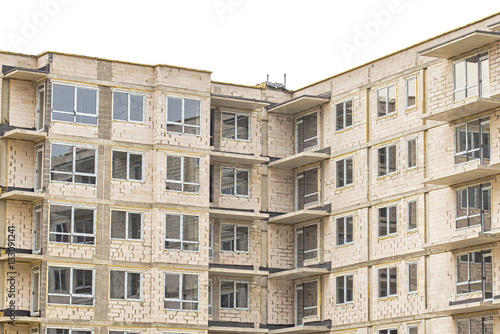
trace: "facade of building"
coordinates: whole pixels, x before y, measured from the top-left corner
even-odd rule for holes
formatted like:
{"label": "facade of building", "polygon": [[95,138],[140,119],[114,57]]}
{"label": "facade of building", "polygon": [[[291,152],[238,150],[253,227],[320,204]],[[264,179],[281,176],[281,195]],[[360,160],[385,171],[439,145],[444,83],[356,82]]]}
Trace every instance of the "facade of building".
{"label": "facade of building", "polygon": [[246,86],[211,81],[211,72],[161,65],[153,66],[49,52],[36,56],[1,52],[0,194],[2,306],[1,329],[4,334],[247,333],[292,334],[309,333],[407,334],[426,333],[500,333],[500,268],[493,265],[500,260],[500,96],[500,13],[293,92],[269,83]]}

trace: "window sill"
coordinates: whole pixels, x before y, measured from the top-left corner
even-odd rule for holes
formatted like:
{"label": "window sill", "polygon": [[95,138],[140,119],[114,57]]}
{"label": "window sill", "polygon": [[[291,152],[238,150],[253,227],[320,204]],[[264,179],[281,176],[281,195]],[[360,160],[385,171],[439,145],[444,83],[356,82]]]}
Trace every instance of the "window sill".
{"label": "window sill", "polygon": [[354,188],[354,184],[351,184],[341,187],[335,189],[336,194],[338,191],[339,193],[345,190],[349,189]]}
{"label": "window sill", "polygon": [[335,131],[335,135],[339,135],[354,129],[354,126],[352,126],[338,130]]}
{"label": "window sill", "polygon": [[75,183],[77,182],[66,182],[62,181],[50,180],[51,183],[60,184],[72,185],[83,186],[97,187],[97,185],[95,184]]}
{"label": "window sill", "polygon": [[382,302],[394,300],[397,300],[398,298],[397,294],[392,296],[382,297],[378,297],[377,301]]}
{"label": "window sill", "polygon": [[94,305],[81,305],[63,304],[59,304],[47,303],[47,306],[50,307],[55,307],[80,308],[94,308]]}
{"label": "window sill", "polygon": [[136,125],[144,126],[147,124],[144,122],[136,122],[132,121],[118,120],[113,119],[112,122],[117,123],[125,124],[129,124]]}
{"label": "window sill", "polygon": [[65,124],[77,126],[86,127],[96,128],[100,125],[98,124],[85,124],[70,122],[61,121],[55,120],[51,120],[51,123],[55,124],[59,123],[60,124]]}
{"label": "window sill", "polygon": [[381,176],[377,176],[377,181],[382,180],[389,178],[394,177],[399,174],[397,173],[399,172],[394,172],[392,173],[386,174]]}
{"label": "window sill", "polygon": [[339,245],[336,245],[336,248],[345,248],[351,246],[355,245],[354,244],[354,242],[351,242],[343,244]]}
{"label": "window sill", "polygon": [[383,116],[377,116],[377,119],[375,120],[380,121],[389,119],[393,119],[397,117],[397,112],[392,112],[394,113],[387,114]]}

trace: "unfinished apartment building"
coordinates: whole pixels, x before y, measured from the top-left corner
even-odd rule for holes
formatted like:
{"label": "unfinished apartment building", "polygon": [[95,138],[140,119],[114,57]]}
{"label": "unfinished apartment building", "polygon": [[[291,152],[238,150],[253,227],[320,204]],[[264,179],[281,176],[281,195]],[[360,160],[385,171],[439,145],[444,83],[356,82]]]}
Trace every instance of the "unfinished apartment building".
{"label": "unfinished apartment building", "polygon": [[295,91],[267,82],[253,87],[211,81],[211,72],[164,65],[152,66],[51,52],[34,56],[1,52],[0,186],[2,310],[0,325],[4,334],[137,334],[267,333],[274,334],[339,333],[349,334],[500,333],[500,268],[493,265],[500,262],[500,13]]}

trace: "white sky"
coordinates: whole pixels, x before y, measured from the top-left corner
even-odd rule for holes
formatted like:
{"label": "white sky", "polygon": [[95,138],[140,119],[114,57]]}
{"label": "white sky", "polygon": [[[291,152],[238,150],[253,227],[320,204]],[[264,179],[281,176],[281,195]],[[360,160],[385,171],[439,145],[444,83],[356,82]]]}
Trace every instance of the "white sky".
{"label": "white sky", "polygon": [[[0,50],[36,54],[46,51],[55,51],[150,64],[169,64],[213,71],[212,80],[252,85],[265,81],[270,73],[270,81],[283,82],[283,74],[287,73],[287,88],[296,89],[322,79],[500,11],[500,0],[483,0],[475,2],[468,0],[227,0],[143,0],[139,1],[119,0],[1,0],[0,39]],[[361,41],[359,31],[367,31],[372,35]],[[382,22],[377,24],[377,13]]]}

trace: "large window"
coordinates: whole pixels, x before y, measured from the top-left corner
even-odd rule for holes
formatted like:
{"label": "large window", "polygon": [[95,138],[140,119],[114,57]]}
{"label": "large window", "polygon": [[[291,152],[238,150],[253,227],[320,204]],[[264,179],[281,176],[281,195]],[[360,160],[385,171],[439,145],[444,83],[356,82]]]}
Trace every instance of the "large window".
{"label": "large window", "polygon": [[134,240],[141,240],[142,230],[142,213],[125,211],[117,210],[111,210],[111,239]]}
{"label": "large window", "polygon": [[457,260],[457,294],[465,294],[478,292],[482,292],[484,300],[489,300],[493,298],[493,267],[492,254],[491,250],[484,250],[482,251],[470,252],[457,255],[456,262]]}
{"label": "large window", "polygon": [[345,159],[337,161],[336,164],[336,188],[340,188],[354,184],[353,183],[353,161],[352,157],[350,157]]}
{"label": "large window", "polygon": [[244,196],[249,196],[249,183],[250,171],[246,169],[231,168],[225,167],[221,167],[221,195]]}
{"label": "large window", "polygon": [[480,159],[481,164],[490,164],[490,118],[483,118],[470,121],[459,125],[455,127],[455,164],[463,163],[468,161]]}
{"label": "large window", "polygon": [[249,235],[249,227],[247,226],[231,224],[221,224],[220,235],[221,251],[240,252],[249,252],[249,244],[250,240]]}
{"label": "large window", "polygon": [[186,310],[198,311],[199,293],[198,285],[199,275],[193,274],[165,273],[165,282],[164,309]]}
{"label": "large window", "polygon": [[379,330],[378,333],[381,334],[398,334],[398,329],[392,328],[394,329],[387,329]]}
{"label": "large window", "polygon": [[165,235],[165,249],[170,250],[195,251],[199,251],[199,217],[194,215],[174,214],[169,213],[165,215],[166,226]]}
{"label": "large window", "polygon": [[457,319],[457,334],[494,334],[494,323],[493,316],[486,316],[484,317],[479,317],[463,319]]}
{"label": "large window", "polygon": [[416,86],[417,81],[415,76],[410,78],[406,79],[406,107],[407,109],[414,108],[416,105],[416,95],[417,91]]}
{"label": "large window", "polygon": [[246,114],[242,114],[233,112],[221,112],[221,137],[224,139],[229,139],[246,141],[249,140],[250,120],[250,116]]}
{"label": "large window", "polygon": [[318,292],[317,281],[307,282],[299,283],[295,285],[296,321],[296,325],[303,325],[304,318],[311,317],[318,315]]}
{"label": "large window", "polygon": [[384,207],[378,209],[378,226],[379,234],[378,232],[379,237],[382,237],[397,234],[397,205],[392,206]]}
{"label": "large window", "polygon": [[318,125],[317,112],[316,112],[300,117],[296,118],[296,153],[299,153],[310,148],[314,147],[318,145]]}
{"label": "large window", "polygon": [[353,275],[344,275],[346,276],[342,276],[336,277],[336,304],[342,304],[346,303],[353,302]]}
{"label": "large window", "polygon": [[48,304],[81,305],[92,306],[94,302],[93,285],[93,269],[87,269],[64,267],[49,266],[48,273]]}
{"label": "large window", "polygon": [[186,98],[167,97],[167,132],[179,133],[193,135],[200,135],[200,101]]}
{"label": "large window", "polygon": [[112,151],[112,179],[131,181],[143,181],[143,154],[137,153],[128,152],[120,151]]}
{"label": "large window", "polygon": [[454,74],[454,102],[468,97],[477,96],[489,96],[489,62],[488,53],[486,52],[459,61],[453,64]]}
{"label": "large window", "polygon": [[353,216],[345,216],[347,217],[336,218],[336,242],[337,246],[346,245],[352,243],[354,239],[353,222]]}
{"label": "large window", "polygon": [[382,88],[377,91],[377,98],[378,114],[377,112],[378,117],[382,117],[388,115],[396,113],[396,85],[394,84],[387,87]]}
{"label": "large window", "polygon": [[51,204],[50,206],[49,237],[49,241],[53,242],[75,244],[94,245],[95,234],[94,233],[95,208],[82,207],[78,206],[59,205]]}
{"label": "large window", "polygon": [[115,91],[113,94],[113,119],[116,120],[131,122],[136,122],[140,123],[144,122],[144,95],[140,94],[127,93],[123,92],[119,92]]}
{"label": "large window", "polygon": [[393,174],[396,172],[396,145],[392,145],[384,147],[378,149],[378,177]]}
{"label": "large window", "polygon": [[220,304],[221,308],[236,309],[248,309],[249,299],[249,283],[247,282],[236,281],[226,280],[221,280],[220,285]]}
{"label": "large window", "polygon": [[96,185],[97,158],[96,160],[97,152],[96,148],[83,147],[71,145],[57,144],[52,144],[51,153],[51,180],[64,182]]}
{"label": "large window", "polygon": [[482,230],[486,232],[491,230],[491,183],[477,184],[455,190],[456,205],[456,229],[480,225],[482,226]]}
{"label": "large window", "polygon": [[170,191],[174,191],[195,193],[199,193],[200,187],[199,175],[200,173],[200,158],[183,156],[166,155],[166,190]]}
{"label": "large window", "polygon": [[296,174],[296,199],[297,197],[296,205],[298,211],[304,208],[304,206],[309,205],[315,203],[319,201],[318,182],[318,168],[314,168],[309,170],[303,171]]}
{"label": "large window", "polygon": [[96,88],[74,86],[63,84],[53,84],[52,89],[52,121],[58,121],[72,123],[94,125],[98,125],[98,89]]}
{"label": "large window", "polygon": [[296,267],[303,267],[305,263],[310,260],[318,259],[318,228],[317,223],[313,225],[304,226],[296,229]]}
{"label": "large window", "polygon": [[353,121],[353,107],[352,100],[348,100],[343,102],[336,105],[336,131],[338,131],[346,129],[352,127]]}
{"label": "large window", "polygon": [[379,294],[379,298],[391,297],[397,295],[397,267],[391,267],[387,268],[383,268],[378,270]]}
{"label": "large window", "polygon": [[129,300],[141,300],[141,273],[115,270],[110,270],[110,282],[109,286],[110,290],[110,299]]}

